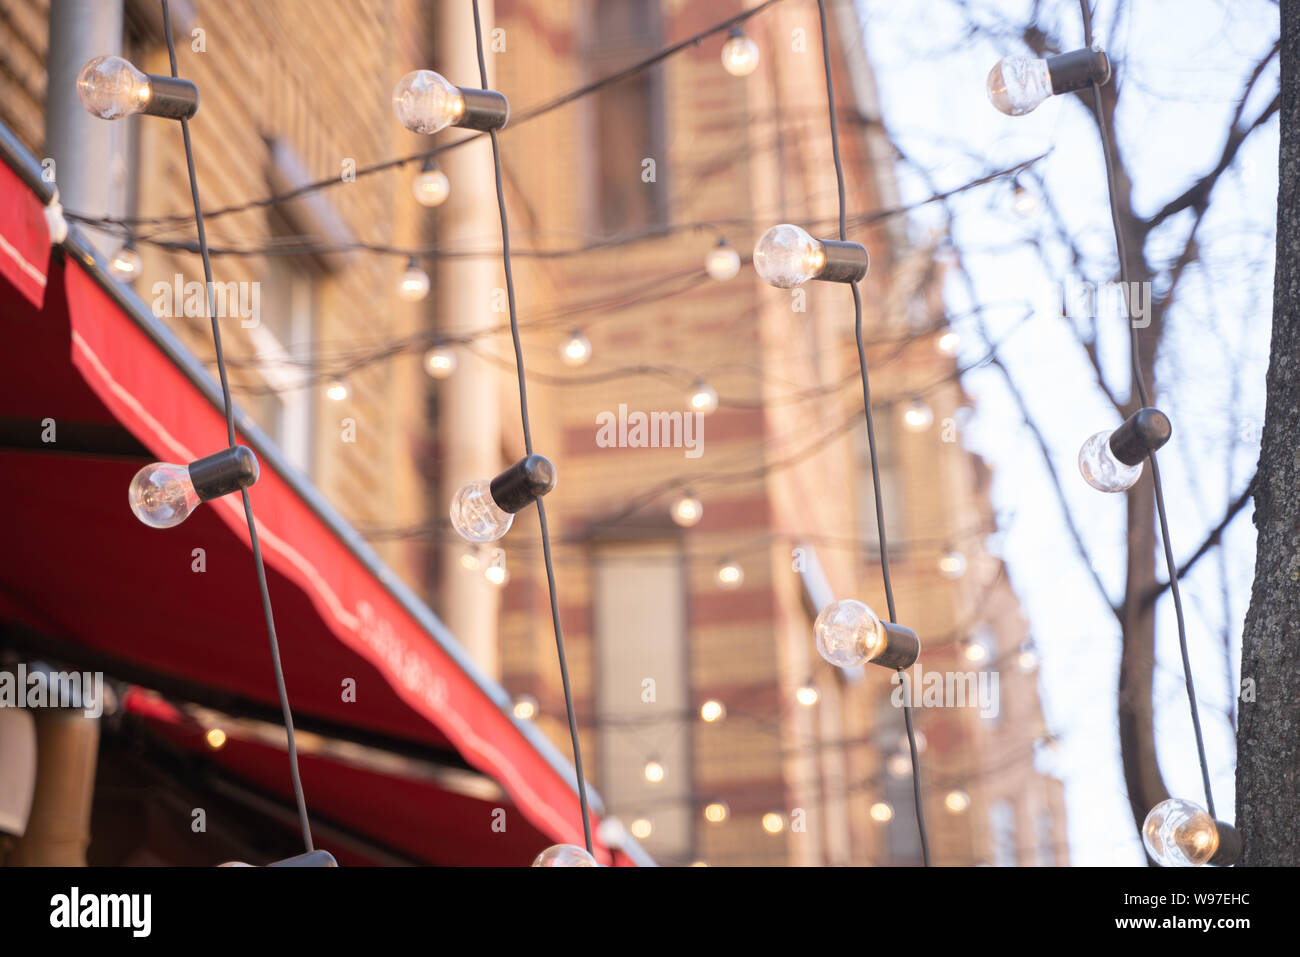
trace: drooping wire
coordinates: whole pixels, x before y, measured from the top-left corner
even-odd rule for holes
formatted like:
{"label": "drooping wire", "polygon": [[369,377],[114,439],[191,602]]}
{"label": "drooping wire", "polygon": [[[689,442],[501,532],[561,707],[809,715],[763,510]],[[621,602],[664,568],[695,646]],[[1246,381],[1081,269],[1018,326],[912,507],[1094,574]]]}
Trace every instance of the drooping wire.
{"label": "drooping wire", "polygon": [[[293,722],[283,673],[266,575],[249,492],[245,487],[241,492],[268,636],[275,680],[285,726],[291,778],[305,850],[310,853],[314,848],[305,800],[300,778]],[[182,118],[181,124],[201,258],[205,276],[207,299],[223,401],[229,447],[234,448],[237,443],[234,421],[234,413],[214,295],[214,285],[199,194],[192,141],[187,119]],[[168,0],[162,0],[163,30],[167,43],[172,78],[178,77],[178,66],[171,24]]]}
{"label": "drooping wire", "polygon": [[[863,403],[870,457],[882,575],[890,623],[898,623],[890,570],[880,475],[872,410],[868,367],[863,334],[863,312],[861,294],[857,282],[851,282],[851,288],[855,312],[855,334],[863,396]],[[837,182],[839,213],[839,239],[847,242],[846,188],[840,149],[828,26],[825,0],[817,0],[822,41],[823,63],[828,104],[833,158]],[[931,866],[920,781],[919,755],[911,710],[911,690],[905,669],[899,669],[900,680],[903,684],[903,709],[912,769],[913,793],[923,866]]]}
{"label": "drooping wire", "polygon": [[[1176,561],[1173,554],[1162,481],[1155,450],[1148,453],[1152,474],[1155,502],[1176,621],[1186,689],[1208,812],[1212,818],[1216,817],[1210,774],[1195,691]],[[1113,139],[1103,104],[1100,85],[1092,81],[1092,107],[1100,135],[1107,181],[1109,203],[1125,303],[1134,293],[1130,283],[1127,245],[1120,219]],[[1142,406],[1149,406],[1150,400],[1142,368],[1139,329],[1126,309],[1126,319],[1130,328],[1130,348],[1133,382]],[[1080,0],[1086,47],[1094,45],[1091,11],[1087,0]]]}
{"label": "drooping wire", "polygon": [[[548,587],[553,629],[574,759],[574,763],[586,851],[594,855],[589,806],[575,709],[560,616],[555,573],[547,517],[543,499],[539,496],[536,500]],[[511,264],[509,229],[497,130],[490,131],[494,167],[496,195],[502,234],[502,252],[511,332],[516,363],[521,419],[526,454],[533,453],[524,361],[517,317],[515,292]],[[472,0],[472,4],[481,87],[487,89],[489,85],[478,0]]]}

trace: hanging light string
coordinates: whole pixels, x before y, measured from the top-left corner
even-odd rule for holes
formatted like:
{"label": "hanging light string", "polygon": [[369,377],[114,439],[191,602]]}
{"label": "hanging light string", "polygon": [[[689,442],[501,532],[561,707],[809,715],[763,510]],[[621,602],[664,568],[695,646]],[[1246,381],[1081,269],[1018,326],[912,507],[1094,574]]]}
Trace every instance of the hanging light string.
{"label": "hanging light string", "polygon": [[[870,456],[882,576],[890,623],[898,622],[891,578],[874,423],[872,414],[868,368],[863,333],[863,313],[860,289],[856,281],[850,283],[855,311],[855,335],[862,383],[863,405]],[[840,241],[847,241],[846,187],[840,150],[828,26],[825,0],[818,0],[818,7],[833,156],[838,192]],[[905,669],[899,669],[900,680],[903,684],[903,708],[912,768],[913,794],[923,865],[930,866],[930,856],[920,782],[919,756],[910,701],[909,680]]]}
{"label": "hanging light string", "polygon": [[[300,777],[293,721],[283,673],[266,575],[248,487],[241,487],[241,494],[257,576],[264,617],[268,635],[274,675],[285,727],[292,783],[304,845],[307,852],[314,850],[309,820]],[[188,119],[182,118],[181,123],[195,221],[206,284],[208,307],[224,407],[228,444],[233,449],[237,445],[232,398],[225,364],[220,327],[214,297],[214,284],[197,181],[195,161]],[[166,37],[172,78],[178,77],[178,66],[171,24],[168,0],[162,0],[163,32]]]}
{"label": "hanging light string", "polygon": [[[555,572],[545,505],[541,496],[535,498],[547,578],[553,629],[569,728],[586,850],[594,856],[588,797],[581,753],[581,748],[559,609]],[[533,455],[533,449],[524,361],[517,317],[515,290],[511,264],[510,239],[498,135],[495,128],[489,131],[492,148],[496,194],[502,234],[502,258],[505,277],[511,333],[516,363],[522,429],[526,454]],[[482,89],[489,89],[478,0],[472,0],[478,63]]]}
{"label": "hanging light string", "polygon": [[[1211,818],[1217,819],[1212,791],[1211,779],[1199,714],[1188,647],[1185,620],[1179,584],[1178,568],[1173,553],[1162,482],[1155,450],[1149,450],[1148,457],[1151,467],[1155,501],[1168,577],[1168,584],[1174,607],[1187,696],[1205,794],[1207,810]],[[1113,141],[1098,82],[1094,80],[1091,84],[1093,110],[1100,135],[1107,182],[1109,203],[1122,284],[1127,295],[1131,295],[1127,245],[1120,219]],[[1130,328],[1130,350],[1133,380],[1142,406],[1150,406],[1150,400],[1142,368],[1139,330],[1126,309],[1126,320]],[[1086,47],[1093,47],[1093,31],[1091,11],[1087,0],[1080,0]]]}

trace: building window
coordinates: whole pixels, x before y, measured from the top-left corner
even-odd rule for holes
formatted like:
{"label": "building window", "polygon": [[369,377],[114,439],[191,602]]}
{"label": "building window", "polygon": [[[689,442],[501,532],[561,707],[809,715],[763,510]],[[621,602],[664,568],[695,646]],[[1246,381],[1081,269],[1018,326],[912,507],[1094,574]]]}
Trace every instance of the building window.
{"label": "building window", "polygon": [[1001,799],[994,802],[990,809],[990,823],[993,866],[1004,867],[1013,867],[1017,864],[1015,814],[1013,805],[1009,800]]}

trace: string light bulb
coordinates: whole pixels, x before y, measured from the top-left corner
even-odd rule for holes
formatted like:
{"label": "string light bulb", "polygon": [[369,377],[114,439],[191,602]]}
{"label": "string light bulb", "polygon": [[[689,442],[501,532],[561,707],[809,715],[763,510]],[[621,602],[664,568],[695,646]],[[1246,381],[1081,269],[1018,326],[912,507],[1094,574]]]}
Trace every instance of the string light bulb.
{"label": "string light bulb", "polygon": [[729,815],[729,808],[726,803],[719,801],[715,801],[707,804],[704,808],[703,814],[706,821],[711,824],[719,824],[725,822]]}
{"label": "string light bulb", "polygon": [[537,716],[539,709],[539,704],[536,698],[527,694],[519,694],[514,700],[512,707],[512,712],[517,719],[524,720],[532,720]]}
{"label": "string light bulb", "polygon": [[1022,218],[1027,218],[1033,215],[1038,210],[1040,203],[1038,194],[1026,187],[1017,179],[1013,186],[1013,210]]}
{"label": "string light bulb", "polygon": [[333,401],[338,402],[345,400],[350,396],[350,388],[344,380],[336,378],[330,381],[327,385],[325,391],[326,397]]}
{"label": "string light bulb", "polygon": [[1240,856],[1241,846],[1240,836],[1232,826],[1216,820],[1196,803],[1178,798],[1171,798],[1159,803],[1148,812],[1142,828],[1143,844],[1154,861],[1164,867],[1194,867],[1208,864],[1226,866],[1235,863]]}
{"label": "string light bulb", "polygon": [[445,346],[436,346],[427,352],[424,358],[424,368],[428,375],[435,379],[446,379],[456,371],[458,364],[457,356],[453,350]]}
{"label": "string light bulb", "polygon": [[960,344],[960,334],[954,330],[948,328],[936,338],[935,343],[936,352],[947,357],[956,354]]}
{"label": "string light bulb", "polygon": [[1022,673],[1030,673],[1037,669],[1038,665],[1038,655],[1032,642],[1026,641],[1019,650],[1017,656],[1017,666]]}
{"label": "string light bulb", "polygon": [[701,521],[703,513],[703,507],[701,502],[695,498],[692,492],[688,491],[674,502],[670,510],[671,519],[679,526],[686,528],[693,527]]}
{"label": "string light bulb", "polygon": [[582,331],[574,329],[570,332],[568,337],[561,347],[560,354],[564,364],[574,367],[585,365],[592,357],[592,346],[589,340]]}
{"label": "string light bulb", "polygon": [[741,260],[738,251],[724,238],[720,238],[715,246],[710,249],[705,258],[705,266],[707,274],[715,280],[725,281],[735,277],[739,272],[741,265]]}
{"label": "string light bulb", "polygon": [[1140,409],[1113,431],[1096,433],[1083,444],[1078,459],[1080,472],[1089,485],[1103,492],[1122,492],[1134,485],[1141,476],[1147,456],[1165,445],[1170,439],[1172,432],[1171,422],[1163,412],[1150,407]]}
{"label": "string light bulb", "polygon": [[213,727],[208,730],[205,735],[205,742],[210,749],[215,750],[219,750],[223,748],[227,741],[227,735],[225,731],[218,727]]}
{"label": "string light bulb", "polygon": [[539,854],[532,863],[531,867],[594,867],[598,866],[594,858],[585,849],[569,844],[561,844],[549,847]]}
{"label": "string light bulb", "polygon": [[914,632],[900,625],[882,622],[868,605],[853,599],[842,599],[829,605],[821,611],[814,624],[814,637],[817,651],[825,661],[839,668],[853,668],[869,662],[893,669],[909,668],[919,655],[920,643]]}
{"label": "string light bulb", "polygon": [[142,261],[132,241],[128,241],[111,256],[107,267],[114,277],[121,281],[132,284],[142,271]]}
{"label": "string light bulb", "polygon": [[450,192],[450,181],[431,156],[424,163],[421,170],[412,180],[412,191],[417,202],[426,207],[437,207],[446,201]]}
{"label": "string light bulb", "polygon": [[488,582],[498,587],[504,586],[509,580],[509,572],[506,566],[504,550],[497,549],[488,565],[484,570],[484,576]]}
{"label": "string light bulb", "polygon": [[950,549],[939,559],[938,568],[941,574],[946,578],[952,580],[962,578],[967,568],[967,560],[963,553],[955,549]]}
{"label": "string light bulb", "polygon": [[764,831],[770,835],[774,836],[779,834],[784,830],[785,824],[783,815],[777,812],[772,811],[764,814],[761,820],[761,824]]}
{"label": "string light bulb", "polygon": [[394,113],[401,124],[412,132],[429,135],[451,126],[482,131],[498,130],[506,126],[510,109],[505,97],[494,91],[457,87],[441,75],[431,70],[421,69],[406,74],[395,86],[392,97]]}
{"label": "string light bulb", "polygon": [[726,715],[726,708],[721,702],[715,699],[709,699],[702,703],[700,710],[701,719],[706,723],[715,723],[724,719]]}
{"label": "string light bulb", "polygon": [[649,818],[641,817],[634,820],[631,824],[629,830],[638,840],[644,840],[650,837],[653,833],[654,827],[653,823]]}
{"label": "string light bulb", "polygon": [[950,813],[957,814],[965,812],[970,807],[970,798],[968,794],[961,790],[952,790],[945,795],[944,803],[946,808]]}
{"label": "string light bulb", "polygon": [[869,257],[864,246],[856,243],[815,239],[800,227],[790,224],[781,224],[772,227],[761,236],[754,248],[753,261],[756,272],[767,283],[778,288],[793,288],[814,279],[843,282],[856,282],[865,277],[869,269]]}
{"label": "string light bulb", "polygon": [[886,823],[893,819],[894,814],[892,806],[886,802],[878,802],[873,804],[870,810],[870,814],[873,820],[879,823]]}
{"label": "string light bulb", "polygon": [[705,381],[701,379],[695,381],[688,396],[688,403],[692,411],[706,415],[714,412],[718,408],[719,398],[717,391]]}
{"label": "string light bulb", "polygon": [[479,480],[463,486],[453,498],[450,510],[451,523],[461,538],[474,543],[484,543],[499,540],[510,529],[515,514],[553,489],[556,482],[556,472],[552,463],[543,456],[534,453],[526,456],[490,480]]}
{"label": "string light bulb", "polygon": [[795,695],[796,701],[801,705],[805,707],[812,707],[819,701],[819,693],[816,688],[810,683],[799,686],[796,690]]}
{"label": "string light bulb", "polygon": [[897,778],[905,777],[910,772],[911,764],[909,755],[896,753],[889,756],[886,762],[886,766],[888,773]]}
{"label": "string light bulb", "polygon": [[715,570],[715,579],[720,588],[727,590],[733,590],[738,588],[744,583],[744,569],[735,561],[731,559],[725,559],[720,562]]}
{"label": "string light bulb", "polygon": [[259,465],[252,451],[244,446],[237,446],[194,461],[185,466],[168,463],[154,463],[139,470],[132,479],[128,491],[129,506],[140,521],[153,528],[172,528],[183,522],[199,504],[253,485],[259,477]]}
{"label": "string light bulb", "polygon": [[722,45],[721,60],[725,70],[733,76],[741,77],[751,75],[758,66],[760,54],[756,43],[747,37],[739,27],[735,27],[730,32],[728,40]]}
{"label": "string light bulb", "polygon": [[664,780],[666,772],[662,763],[657,760],[651,759],[646,762],[643,769],[643,774],[644,778],[648,783],[655,784],[659,784]]}
{"label": "string light bulb", "polygon": [[1095,47],[1074,51],[1044,59],[1024,56],[1007,56],[994,65],[987,78],[987,92],[990,100],[997,109],[1007,115],[1016,116],[1027,114],[1051,96],[1084,88],[1094,83],[1105,84],[1110,76],[1110,63],[1104,52]]}
{"label": "string light bulb", "polygon": [[934,418],[933,410],[924,400],[918,397],[911,400],[905,409],[903,415],[904,426],[910,431],[916,433],[925,431],[933,424]]}
{"label": "string light bulb", "polygon": [[171,77],[144,73],[128,61],[118,56],[109,55],[94,57],[84,65],[77,78],[76,84],[78,97],[85,109],[101,119],[114,120],[136,114],[151,115],[174,119],[189,119],[197,110],[200,101],[197,87],[189,81]]}
{"label": "string light bulb", "polygon": [[419,265],[415,257],[409,257],[405,270],[399,278],[397,291],[400,298],[408,302],[417,302],[423,300],[427,295],[431,285],[429,275]]}

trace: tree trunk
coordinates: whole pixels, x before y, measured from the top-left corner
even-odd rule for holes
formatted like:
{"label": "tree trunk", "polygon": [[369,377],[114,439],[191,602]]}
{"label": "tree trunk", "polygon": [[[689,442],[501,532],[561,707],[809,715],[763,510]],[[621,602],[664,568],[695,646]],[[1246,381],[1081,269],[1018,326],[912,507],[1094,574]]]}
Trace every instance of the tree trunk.
{"label": "tree trunk", "polygon": [[1242,683],[1254,682],[1252,702],[1248,686],[1239,705],[1237,784],[1237,825],[1244,843],[1242,864],[1300,866],[1300,88],[1300,0],[1281,0],[1281,84],[1279,183],[1274,311],[1265,421],[1254,493],[1257,534],[1256,575],[1243,632]]}

